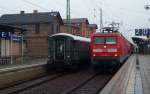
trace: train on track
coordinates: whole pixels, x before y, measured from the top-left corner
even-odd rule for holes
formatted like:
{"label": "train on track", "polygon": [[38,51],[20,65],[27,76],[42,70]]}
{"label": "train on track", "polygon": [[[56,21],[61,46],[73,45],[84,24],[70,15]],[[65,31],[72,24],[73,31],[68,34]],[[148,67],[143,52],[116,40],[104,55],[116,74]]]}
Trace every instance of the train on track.
{"label": "train on track", "polygon": [[131,55],[133,48],[132,42],[131,44],[121,33],[117,32],[108,32],[106,33],[95,33],[91,35],[91,41],[90,45],[91,51],[91,62],[95,69],[100,68],[100,67],[104,68],[104,66],[112,67],[116,66],[115,67],[122,65],[120,64]]}
{"label": "train on track", "polygon": [[58,68],[56,67],[63,68],[68,68],[77,67],[83,64],[84,66],[84,63],[90,62],[90,38],[86,38],[65,33],[59,33],[57,34],[51,35],[48,40],[49,40],[49,55],[47,63],[51,68]]}

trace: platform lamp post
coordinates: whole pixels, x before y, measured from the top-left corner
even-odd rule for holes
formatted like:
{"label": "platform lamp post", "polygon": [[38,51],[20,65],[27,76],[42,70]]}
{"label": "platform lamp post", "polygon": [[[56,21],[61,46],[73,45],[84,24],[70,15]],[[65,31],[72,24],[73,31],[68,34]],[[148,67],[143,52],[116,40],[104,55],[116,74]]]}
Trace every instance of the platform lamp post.
{"label": "platform lamp post", "polygon": [[22,63],[24,63],[24,33],[22,33],[21,39],[21,43],[22,47],[21,45],[22,49],[21,47],[22,51],[21,54],[22,52]]}
{"label": "platform lamp post", "polygon": [[23,32],[27,30],[23,30],[22,34],[21,35],[21,50],[22,48],[21,53],[22,59],[22,63],[24,63],[24,55],[25,57],[24,52],[24,43],[25,45],[24,41],[25,37],[25,32]]}
{"label": "platform lamp post", "polygon": [[12,34],[10,34],[10,46],[11,52],[10,50],[11,54],[10,52],[11,56],[11,62],[9,63],[13,64],[13,53],[12,49],[13,51],[12,43],[13,41]]}
{"label": "platform lamp post", "polygon": [[146,5],[143,7],[147,10],[149,10],[150,9],[150,5]]}
{"label": "platform lamp post", "polygon": [[[145,10],[150,10],[150,5],[146,5],[144,6]],[[149,35],[148,33],[147,38],[150,38],[150,34]],[[150,19],[149,20],[150,22]]]}

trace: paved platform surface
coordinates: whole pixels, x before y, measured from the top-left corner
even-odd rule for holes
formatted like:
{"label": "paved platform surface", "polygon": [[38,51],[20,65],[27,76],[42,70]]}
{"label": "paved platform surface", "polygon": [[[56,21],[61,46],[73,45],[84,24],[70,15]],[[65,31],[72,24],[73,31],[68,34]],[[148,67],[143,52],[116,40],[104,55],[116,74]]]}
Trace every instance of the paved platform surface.
{"label": "paved platform surface", "polygon": [[127,87],[126,94],[150,94],[150,55],[137,55],[138,58],[136,63],[132,71],[131,72],[131,76],[129,77],[129,81]]}
{"label": "paved platform surface", "polygon": [[150,55],[138,55],[140,68],[141,70],[141,77],[143,90],[143,94],[150,94]]}
{"label": "paved platform surface", "polygon": [[100,93],[101,94],[150,94],[150,55],[139,55],[133,54],[124,64],[118,71],[111,80],[104,88]]}
{"label": "paved platform surface", "polygon": [[17,64],[10,64],[4,65],[0,65],[0,72],[7,71],[14,69],[21,68],[29,67],[33,66],[42,65],[46,64],[47,59],[45,58],[42,58],[38,59],[30,60],[30,61]]}
{"label": "paved platform surface", "polygon": [[[125,62],[124,63],[121,67],[117,72],[108,83],[103,89],[100,93],[101,94],[133,94],[134,92],[134,83],[132,83],[134,79],[133,75],[131,74],[135,74],[134,72],[136,59],[136,55],[134,53],[133,55],[129,57],[127,61]],[[126,93],[127,92],[129,93]]]}

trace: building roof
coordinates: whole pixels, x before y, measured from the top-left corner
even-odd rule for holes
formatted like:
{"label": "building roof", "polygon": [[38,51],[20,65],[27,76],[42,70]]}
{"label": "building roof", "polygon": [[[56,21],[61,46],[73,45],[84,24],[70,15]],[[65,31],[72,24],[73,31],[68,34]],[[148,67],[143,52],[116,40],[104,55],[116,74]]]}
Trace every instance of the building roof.
{"label": "building roof", "polygon": [[75,25],[71,24],[70,25],[64,24],[64,26],[68,26],[80,29],[80,27]]}
{"label": "building roof", "polygon": [[[87,18],[72,18],[71,20],[70,18],[70,23],[73,24],[81,24],[82,22],[86,22],[88,25],[89,23]],[[63,19],[63,21],[66,25],[67,22],[67,19]]]}
{"label": "building roof", "polygon": [[59,12],[44,12],[30,13],[25,13],[23,12],[19,14],[5,14],[1,16],[0,20],[0,24],[22,24],[37,23],[49,23],[53,21],[54,20],[58,19],[61,24],[63,24],[63,22]]}
{"label": "building roof", "polygon": [[148,40],[146,40],[142,38],[136,37],[132,37],[133,42],[138,45],[142,45],[148,42],[146,41]]}
{"label": "building roof", "polygon": [[4,25],[0,25],[0,32],[23,32],[27,30],[20,28],[12,26]]}
{"label": "building roof", "polygon": [[92,28],[98,29],[97,24],[89,24],[89,27]]}

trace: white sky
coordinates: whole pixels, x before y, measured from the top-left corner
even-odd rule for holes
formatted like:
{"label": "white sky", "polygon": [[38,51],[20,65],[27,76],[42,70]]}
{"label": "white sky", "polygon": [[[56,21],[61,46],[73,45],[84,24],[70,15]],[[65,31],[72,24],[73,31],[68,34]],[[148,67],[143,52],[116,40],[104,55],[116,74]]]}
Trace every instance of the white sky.
{"label": "white sky", "polygon": [[[145,10],[144,7],[146,4],[150,4],[150,1],[148,0],[70,0],[71,2],[71,18],[82,18],[80,17],[88,18],[89,22],[91,23],[95,23],[99,25],[100,16],[98,15],[100,14],[98,9],[101,8],[103,9],[103,20],[104,26],[113,21],[121,23],[122,33],[129,38],[132,36],[134,36],[134,29],[137,28],[145,28],[150,27],[150,21],[147,20],[150,18],[150,10]],[[33,10],[37,10],[40,12],[51,11],[51,10],[55,11],[59,11],[63,19],[64,18],[66,17],[66,0],[0,0],[0,14],[11,14],[18,13],[22,10],[23,10],[28,13],[32,12]],[[36,5],[33,5],[26,2],[30,2]],[[95,12],[94,10],[95,8]]]}

